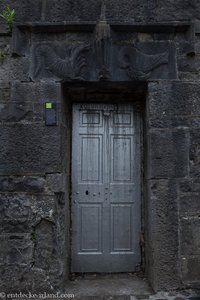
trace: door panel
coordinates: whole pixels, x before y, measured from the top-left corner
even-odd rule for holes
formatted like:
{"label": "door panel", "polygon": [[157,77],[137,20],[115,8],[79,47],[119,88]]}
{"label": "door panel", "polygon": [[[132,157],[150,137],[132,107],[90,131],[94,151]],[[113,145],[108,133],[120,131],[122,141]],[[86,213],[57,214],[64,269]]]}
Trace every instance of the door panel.
{"label": "door panel", "polygon": [[141,226],[140,175],[140,118],[138,114],[131,105],[80,104],[74,104],[73,109],[72,159],[72,272],[134,272],[136,265],[140,264],[140,248],[139,243]]}

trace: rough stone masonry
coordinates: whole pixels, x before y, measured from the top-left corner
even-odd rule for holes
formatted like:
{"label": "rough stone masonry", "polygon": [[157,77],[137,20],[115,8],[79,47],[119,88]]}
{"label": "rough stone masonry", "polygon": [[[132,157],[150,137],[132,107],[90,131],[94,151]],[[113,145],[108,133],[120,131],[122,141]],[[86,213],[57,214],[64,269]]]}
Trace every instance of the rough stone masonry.
{"label": "rough stone masonry", "polygon": [[[143,231],[144,235],[142,268],[151,285],[155,291],[188,287],[192,288],[200,285],[200,4],[199,0],[108,0],[104,3],[100,0],[1,0],[0,5],[0,13],[8,6],[16,11],[12,34],[7,33],[4,19],[0,18],[0,211],[0,290],[5,292],[63,290],[70,275],[70,214],[71,106],[73,102],[82,101],[87,102],[102,99],[104,103],[111,103],[115,97],[119,101],[135,101],[142,113],[144,130],[143,137]],[[57,118],[55,126],[46,126],[44,115],[44,102],[56,102]]]}

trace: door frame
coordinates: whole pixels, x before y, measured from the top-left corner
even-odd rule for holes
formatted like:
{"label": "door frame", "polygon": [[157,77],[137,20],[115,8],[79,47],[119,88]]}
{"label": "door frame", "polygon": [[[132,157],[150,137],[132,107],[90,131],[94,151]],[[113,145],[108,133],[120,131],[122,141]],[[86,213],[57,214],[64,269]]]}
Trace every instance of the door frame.
{"label": "door frame", "polygon": [[[64,106],[67,107],[68,115],[68,124],[70,128],[70,175],[69,182],[70,186],[69,193],[69,216],[70,220],[69,237],[70,235],[69,241],[70,245],[68,251],[69,258],[68,262],[69,278],[72,279],[80,274],[71,272],[72,236],[72,222],[71,205],[72,197],[71,193],[72,189],[72,180],[71,176],[72,166],[72,131],[73,117],[72,112],[74,103],[88,103],[114,104],[132,104],[140,113],[140,140],[141,162],[140,160],[141,172],[140,176],[141,178],[141,237],[140,241],[141,255],[141,264],[136,271],[137,272],[144,275],[146,263],[145,262],[145,229],[144,222],[146,213],[145,202],[145,178],[144,174],[145,164],[145,151],[144,153],[145,141],[144,137],[145,135],[145,103],[147,91],[147,82],[128,82],[116,83],[106,82],[90,83],[92,82],[82,83],[68,82],[63,84],[64,100]],[[122,97],[116,99],[115,96],[120,91]],[[82,92],[77,97],[76,93],[77,89]],[[95,94],[93,99],[90,94]],[[128,100],[126,98],[128,88]]]}

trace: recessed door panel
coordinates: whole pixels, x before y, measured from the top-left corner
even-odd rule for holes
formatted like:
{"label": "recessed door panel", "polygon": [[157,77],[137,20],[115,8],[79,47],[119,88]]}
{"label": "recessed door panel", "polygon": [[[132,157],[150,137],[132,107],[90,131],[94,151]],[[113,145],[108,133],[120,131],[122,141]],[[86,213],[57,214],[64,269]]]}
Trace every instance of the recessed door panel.
{"label": "recessed door panel", "polygon": [[132,105],[79,104],[74,104],[73,109],[72,157],[72,203],[71,207],[72,215],[72,272],[134,272],[141,259],[139,242],[140,238],[141,223],[140,176],[140,117]]}

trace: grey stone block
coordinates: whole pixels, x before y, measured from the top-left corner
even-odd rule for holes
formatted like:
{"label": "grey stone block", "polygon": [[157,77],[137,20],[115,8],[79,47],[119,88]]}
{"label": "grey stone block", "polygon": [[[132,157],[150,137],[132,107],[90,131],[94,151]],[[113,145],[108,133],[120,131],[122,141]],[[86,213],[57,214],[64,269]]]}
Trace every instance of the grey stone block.
{"label": "grey stone block", "polygon": [[21,174],[26,175],[28,172],[29,174],[42,173],[40,174],[55,172],[62,172],[62,163],[60,146],[60,132],[59,127],[46,127],[38,125],[13,125],[7,126],[5,125],[0,127],[0,135],[2,146],[0,150],[0,156],[2,162],[0,168],[0,174],[6,175],[7,174],[13,175],[14,174],[19,175]]}
{"label": "grey stone block", "polygon": [[148,137],[149,141],[149,167],[148,178],[159,178],[184,177],[188,175],[189,171],[189,135],[187,130],[181,129],[177,129],[173,131],[165,130],[154,130],[150,132]]}

